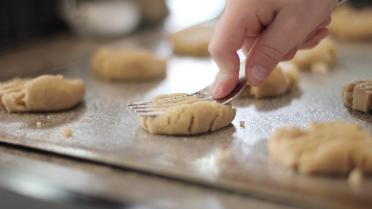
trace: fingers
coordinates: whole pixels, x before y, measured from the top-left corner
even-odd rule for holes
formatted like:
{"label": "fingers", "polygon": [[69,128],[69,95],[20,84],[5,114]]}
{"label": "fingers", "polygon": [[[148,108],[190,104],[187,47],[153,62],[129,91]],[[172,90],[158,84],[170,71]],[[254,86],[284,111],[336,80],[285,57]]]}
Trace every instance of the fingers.
{"label": "fingers", "polygon": [[320,24],[319,28],[324,28],[328,26],[331,22],[332,20],[331,16],[329,16],[325,19],[327,20],[325,20]]}
{"label": "fingers", "polygon": [[[321,0],[313,1],[289,1],[285,4],[281,1],[267,1],[271,3],[272,8],[267,8],[270,4],[264,5],[251,3],[259,1],[244,1],[232,0],[227,2],[227,6],[223,15],[220,20],[213,37],[209,46],[209,51],[212,57],[220,69],[212,88],[212,96],[216,98],[221,98],[225,96],[235,87],[238,78],[240,62],[237,52],[241,47],[247,56],[248,54],[246,65],[246,76],[251,85],[259,85],[268,77],[271,72],[280,61],[292,59],[299,47],[313,47],[328,34],[326,27],[331,21],[329,16],[330,12],[335,5],[336,0],[332,1],[325,1],[320,10],[318,7]],[[260,30],[268,25],[264,32]],[[325,20],[319,25],[323,18]]]}
{"label": "fingers", "polygon": [[252,47],[250,55],[247,60],[246,65],[246,74],[247,78],[251,85],[258,85],[262,83],[269,75],[276,65],[285,58],[292,57],[295,52],[291,52],[291,50],[296,50],[299,43],[306,37],[307,33],[302,30],[298,30],[298,21],[290,16],[282,15],[279,13],[275,19],[269,27],[265,30]]}
{"label": "fingers", "polygon": [[278,14],[272,23],[259,38],[251,49],[250,56],[246,64],[246,73],[248,81],[253,85],[259,85],[265,80],[280,61],[289,60],[294,57],[298,48],[306,47],[307,48],[316,46],[322,38],[326,37],[328,33],[326,27],[331,22],[331,18],[328,16],[317,28],[314,32],[309,35],[309,32],[313,30],[312,21],[305,20],[301,21],[297,20],[291,14],[282,12]]}
{"label": "fingers", "polygon": [[209,51],[213,59],[214,59],[220,70],[212,87],[212,96],[215,98],[222,98],[232,91],[238,81],[240,61],[237,52],[243,45],[248,29],[243,26],[249,25],[251,31],[259,30],[259,25],[255,21],[255,19],[244,16],[239,16],[239,14],[245,14],[245,12],[236,12],[241,9],[239,6],[234,4],[235,1],[231,1],[220,20],[215,32],[215,33],[209,46]]}
{"label": "fingers", "polygon": [[296,55],[297,51],[297,48],[293,49],[286,54],[282,60],[283,61],[288,61],[292,59],[294,59],[292,58]]}
{"label": "fingers", "polygon": [[316,34],[311,37],[305,41],[306,42],[302,44],[300,48],[303,49],[309,49],[314,47],[319,44],[319,43],[321,40],[329,35],[328,29],[324,28],[320,29],[319,29]]}
{"label": "fingers", "polygon": [[246,36],[242,49],[245,55],[248,56],[249,52],[251,48],[254,43],[255,39],[256,41],[257,36]]}

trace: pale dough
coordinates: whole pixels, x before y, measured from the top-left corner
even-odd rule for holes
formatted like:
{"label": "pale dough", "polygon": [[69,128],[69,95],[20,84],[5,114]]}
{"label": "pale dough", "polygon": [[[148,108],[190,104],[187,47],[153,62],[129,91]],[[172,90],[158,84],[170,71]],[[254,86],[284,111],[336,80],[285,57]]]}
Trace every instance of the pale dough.
{"label": "pale dough", "polygon": [[329,27],[331,34],[338,38],[348,40],[363,40],[372,38],[372,7],[355,8],[352,6],[345,4],[340,6],[333,12],[332,17],[332,21]]}
{"label": "pale dough", "polygon": [[56,111],[68,109],[78,104],[83,98],[85,91],[84,83],[78,79],[66,79],[60,75],[43,75],[33,79],[17,79],[2,83],[0,83],[0,107],[8,112],[43,112]]}
{"label": "pale dough", "polygon": [[337,59],[337,51],[336,46],[334,42],[331,38],[326,38],[321,41],[317,46],[311,49],[307,49],[298,51],[292,60],[294,64],[296,64],[300,70],[310,70],[313,72],[325,73],[332,69],[336,63]]}
{"label": "pale dough", "polygon": [[363,182],[363,172],[362,172],[358,169],[357,168],[350,172],[348,179],[348,183],[349,181],[350,186],[355,187],[361,186]]}
{"label": "pale dough", "polygon": [[277,129],[272,136],[268,144],[269,153],[273,161],[284,166],[291,167],[297,169],[299,173],[306,174],[346,174],[350,172],[354,169],[358,169],[364,173],[372,173],[372,140],[368,132],[361,127],[352,123],[342,122],[331,122],[327,123],[315,123],[311,124],[308,130],[302,130],[296,127],[286,127]]}
{"label": "pale dough", "polygon": [[92,62],[92,69],[95,74],[99,77],[108,80],[127,81],[131,81],[152,80],[165,77],[166,73],[166,67],[167,63],[165,59],[158,58],[149,52],[135,49],[104,49],[104,48],[97,51],[94,56]]}
{"label": "pale dough", "polygon": [[[152,117],[140,117],[140,122],[142,127],[149,132],[153,134],[176,135],[195,135],[218,130],[229,125],[235,116],[236,112],[230,105],[224,105],[211,101],[202,100],[196,97],[192,97],[168,106],[162,114]],[[156,98],[151,102],[156,103],[162,99],[171,97],[175,95],[183,95],[181,94],[172,94],[168,95],[164,95]]]}
{"label": "pale dough", "polygon": [[72,130],[68,128],[64,128],[63,131],[63,135],[65,138],[69,138],[73,136],[73,131]]}
{"label": "pale dough", "polygon": [[291,63],[287,62],[285,63],[281,63],[277,66],[264,83],[259,86],[250,86],[248,83],[245,90],[241,93],[240,98],[252,97],[257,99],[282,95],[294,90],[298,88],[299,76],[298,70],[296,66]]}
{"label": "pale dough", "polygon": [[345,106],[351,108],[351,109],[361,111],[366,113],[370,111],[372,107],[372,80],[359,80],[350,83],[344,86],[342,94],[343,94],[343,101]]}
{"label": "pale dough", "polygon": [[173,46],[173,50],[175,54],[195,56],[209,56],[208,47],[213,35],[214,29],[214,24],[206,24],[202,25],[198,25],[182,30],[171,35],[170,40]]}

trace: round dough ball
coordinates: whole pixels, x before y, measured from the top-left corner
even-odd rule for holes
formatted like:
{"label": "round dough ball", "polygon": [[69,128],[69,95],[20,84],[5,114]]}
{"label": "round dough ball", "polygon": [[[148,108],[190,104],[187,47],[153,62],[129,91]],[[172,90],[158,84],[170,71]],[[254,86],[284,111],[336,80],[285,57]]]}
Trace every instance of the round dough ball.
{"label": "round dough ball", "polygon": [[17,79],[4,83],[0,83],[0,107],[4,109],[8,112],[43,112],[56,111],[68,109],[78,104],[83,98],[85,91],[84,83],[78,79],[66,79],[61,75],[43,75],[33,79]]}
{"label": "round dough ball", "polygon": [[246,89],[241,93],[240,98],[244,98],[251,97],[258,99],[262,98],[271,97],[282,95],[294,90],[298,88],[299,75],[297,67],[291,63],[280,63],[269,76],[264,83],[259,86],[250,86],[248,82]]}
{"label": "round dough ball", "polygon": [[317,46],[311,49],[301,50],[297,52],[293,59],[293,63],[297,65],[300,70],[310,70],[313,72],[325,73],[329,71],[336,64],[337,58],[337,51],[336,46],[334,42],[331,38],[326,38],[321,41]]}
{"label": "round dough ball", "polygon": [[304,130],[294,127],[285,127],[277,129],[272,136],[268,144],[268,149],[272,160],[281,165],[294,168],[303,174],[345,174],[357,169],[365,173],[372,173],[372,150],[370,149],[372,145],[372,139],[367,131],[361,127],[351,123],[336,121],[337,122],[319,123],[315,123],[311,124],[308,130]]}
{"label": "round dough ball", "polygon": [[[195,135],[218,130],[229,125],[235,116],[236,112],[230,105],[224,105],[211,101],[202,100],[196,97],[190,97],[167,107],[163,113],[159,115],[151,117],[140,117],[141,126],[147,131],[153,134],[174,135]],[[162,99],[166,99],[177,95],[178,96],[183,94],[171,94],[158,97],[151,101],[155,104],[159,103]]]}
{"label": "round dough ball", "polygon": [[198,25],[182,30],[171,35],[170,40],[173,46],[173,50],[175,54],[183,55],[198,56],[209,56],[208,47],[213,35],[214,29],[214,24],[205,24],[203,25]]}
{"label": "round dough ball", "polygon": [[166,60],[158,58],[148,52],[140,50],[128,49],[114,50],[116,49],[101,49],[96,52],[93,58],[92,63],[92,69],[95,74],[99,77],[107,80],[122,81],[131,81],[152,80],[161,78],[165,77],[166,73]]}
{"label": "round dough ball", "polygon": [[348,40],[359,40],[368,39],[372,38],[372,7],[355,8],[352,6],[345,4],[340,6],[333,12],[332,17],[332,21],[329,27],[331,34],[338,38]]}

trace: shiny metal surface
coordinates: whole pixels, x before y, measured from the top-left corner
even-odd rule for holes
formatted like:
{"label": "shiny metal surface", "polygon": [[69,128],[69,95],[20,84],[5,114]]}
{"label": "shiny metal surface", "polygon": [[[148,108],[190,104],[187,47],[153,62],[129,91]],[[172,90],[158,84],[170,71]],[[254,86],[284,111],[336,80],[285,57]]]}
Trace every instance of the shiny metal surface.
{"label": "shiny metal surface", "polygon": [[[180,137],[154,136],[147,133],[139,127],[136,116],[126,107],[129,102],[149,99],[161,93],[180,92],[194,92],[212,82],[216,69],[211,60],[182,57],[170,57],[167,79],[146,83],[109,83],[94,78],[89,69],[89,60],[85,60],[59,72],[68,77],[80,77],[86,82],[87,92],[85,103],[74,109],[63,113],[39,114],[14,114],[0,113],[0,141],[100,162],[109,164],[181,179],[279,201],[290,201],[298,205],[311,205],[335,208],[367,208],[372,202],[372,181],[367,179],[359,189],[350,188],[345,178],[308,177],[300,176],[290,170],[273,165],[269,160],[266,148],[266,141],[274,129],[286,124],[295,124],[304,128],[311,121],[347,120],[359,123],[372,132],[370,115],[347,111],[341,100],[341,87],[350,80],[372,78],[371,64],[372,43],[361,43],[349,44],[339,43],[340,60],[335,70],[326,75],[318,75],[307,73],[301,73],[300,91],[281,97],[261,100],[245,99],[234,103],[238,110],[233,125],[215,133],[192,137]],[[116,43],[115,46],[137,45],[150,48],[162,55],[170,55],[170,49],[164,38],[166,34],[157,32],[145,32],[135,38]],[[63,128],[70,128],[73,132],[73,138],[63,138]],[[239,127],[240,121],[245,121],[245,128]],[[42,126],[38,129],[37,122],[41,122]]]}
{"label": "shiny metal surface", "polygon": [[[182,183],[177,181],[142,174],[80,161],[73,161],[54,156],[53,157],[23,150],[17,150],[7,147],[0,147],[0,198],[2,205],[6,205],[6,208],[65,208],[80,209],[84,208],[127,209],[207,209],[240,209],[249,208],[272,209],[297,209],[293,206],[267,202],[238,194],[233,194],[225,192]],[[15,202],[14,196],[10,199],[3,199],[9,197],[3,194],[5,189],[15,192],[31,199],[30,200],[20,199],[20,202]]]}

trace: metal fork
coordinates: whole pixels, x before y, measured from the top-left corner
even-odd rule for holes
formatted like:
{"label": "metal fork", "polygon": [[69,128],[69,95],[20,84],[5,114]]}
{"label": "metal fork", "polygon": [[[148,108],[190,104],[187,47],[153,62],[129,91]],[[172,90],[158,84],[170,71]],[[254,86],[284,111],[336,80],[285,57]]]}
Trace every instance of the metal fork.
{"label": "metal fork", "polygon": [[238,82],[234,89],[226,96],[222,98],[218,99],[214,99],[210,94],[210,90],[213,84],[211,84],[197,92],[187,94],[177,95],[173,97],[169,97],[162,99],[156,100],[156,103],[151,101],[139,102],[131,103],[127,106],[139,115],[137,116],[156,116],[163,113],[167,108],[177,103],[189,99],[187,98],[196,97],[202,100],[210,101],[214,101],[221,104],[226,104],[230,102],[236,98],[244,89],[246,85],[247,81],[244,71],[245,67],[245,63],[244,61],[240,63],[239,77]]}

